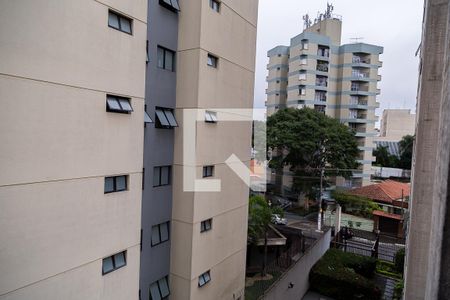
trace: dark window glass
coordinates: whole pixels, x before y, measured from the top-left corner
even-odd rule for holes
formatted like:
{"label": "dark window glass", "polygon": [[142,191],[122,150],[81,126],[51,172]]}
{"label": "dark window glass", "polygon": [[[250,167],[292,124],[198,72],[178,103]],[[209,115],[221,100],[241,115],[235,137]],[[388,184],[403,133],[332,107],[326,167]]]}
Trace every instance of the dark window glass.
{"label": "dark window glass", "polygon": [[132,34],[132,19],[131,19],[120,14],[116,12],[114,12],[110,10],[109,13],[108,19],[108,23],[109,27],[113,28],[120,31],[130,34]]}
{"label": "dark window glass", "polygon": [[180,9],[178,0],[159,0],[159,4],[164,7],[174,12],[178,12]]}
{"label": "dark window glass", "polygon": [[170,185],[171,170],[171,166],[161,166],[159,167],[155,167],[154,170],[153,186],[155,187],[159,186]]}
{"label": "dark window glass", "polygon": [[205,220],[201,222],[201,232],[209,231],[212,227],[212,219],[207,219],[209,220]]}
{"label": "dark window glass", "polygon": [[166,276],[154,282],[150,285],[150,300],[161,300],[166,299],[170,295],[170,291],[168,281],[168,276]]}
{"label": "dark window glass", "polygon": [[204,166],[203,169],[203,177],[212,177],[213,175],[214,170],[214,166]]}
{"label": "dark window glass", "polygon": [[175,71],[175,52],[166,48],[159,46],[158,45],[157,54],[157,64],[158,68],[166,69],[167,70],[171,71]]}
{"label": "dark window glass", "polygon": [[152,231],[151,246],[155,246],[169,240],[169,229],[170,223],[166,222],[164,223],[153,226],[152,227]]}
{"label": "dark window glass", "polygon": [[133,110],[129,98],[122,97],[110,95],[107,95],[106,100],[106,111],[110,112],[125,113],[131,113]]}
{"label": "dark window glass", "polygon": [[178,126],[172,109],[166,108],[156,107],[155,110],[156,121],[155,126],[157,128],[161,128],[170,129]]}
{"label": "dark window glass", "polygon": [[120,268],[126,266],[126,251],[124,251],[108,257],[107,257],[103,259],[102,270],[102,274],[104,275]]}
{"label": "dark window glass", "polygon": [[204,273],[199,276],[198,285],[200,287],[204,286],[207,283],[211,280],[210,273],[210,271],[208,271]]}
{"label": "dark window glass", "polygon": [[104,193],[109,193],[114,192],[125,191],[127,188],[127,175],[120,175],[122,176],[105,177],[105,182]]}
{"label": "dark window glass", "polygon": [[215,56],[211,54],[208,54],[207,61],[208,66],[210,66],[214,68],[217,68],[218,62],[218,58]]}
{"label": "dark window glass", "polygon": [[220,2],[215,0],[209,0],[209,2],[210,8],[217,12],[220,12]]}

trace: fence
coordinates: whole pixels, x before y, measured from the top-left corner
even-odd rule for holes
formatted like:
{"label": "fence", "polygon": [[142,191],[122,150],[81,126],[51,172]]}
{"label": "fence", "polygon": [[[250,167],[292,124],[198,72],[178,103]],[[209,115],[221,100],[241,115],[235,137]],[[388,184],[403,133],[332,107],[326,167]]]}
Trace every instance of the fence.
{"label": "fence", "polygon": [[365,256],[369,256],[386,261],[393,262],[397,251],[405,247],[405,240],[403,239],[376,233],[343,227],[332,243],[333,247],[341,249],[346,252],[354,253]]}
{"label": "fence", "polygon": [[274,260],[267,264],[264,277],[261,276],[262,267],[250,277],[246,277],[245,300],[260,300],[267,290],[272,287],[273,284],[277,282],[279,278],[293,266],[297,262],[303,257],[316,241],[315,238],[299,235],[300,231],[296,230],[297,238],[292,238],[291,246]]}

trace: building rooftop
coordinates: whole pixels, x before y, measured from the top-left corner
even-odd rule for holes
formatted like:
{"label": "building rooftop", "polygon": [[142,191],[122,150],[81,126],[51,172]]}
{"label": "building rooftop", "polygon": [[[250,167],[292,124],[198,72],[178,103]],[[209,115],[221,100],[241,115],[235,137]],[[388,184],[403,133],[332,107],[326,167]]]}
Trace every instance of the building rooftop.
{"label": "building rooftop", "polygon": [[375,201],[383,202],[392,204],[393,201],[401,199],[403,195],[403,197],[409,197],[410,193],[410,188],[409,184],[396,181],[392,180],[387,180],[380,183],[366,186],[354,189],[348,192],[351,194],[366,197]]}

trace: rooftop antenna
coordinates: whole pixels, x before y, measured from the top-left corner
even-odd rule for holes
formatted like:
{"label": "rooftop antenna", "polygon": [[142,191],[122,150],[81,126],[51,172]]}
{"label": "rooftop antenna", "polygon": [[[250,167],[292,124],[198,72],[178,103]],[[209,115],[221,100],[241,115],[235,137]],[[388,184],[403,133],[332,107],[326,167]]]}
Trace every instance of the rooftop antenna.
{"label": "rooftop antenna", "polygon": [[310,19],[309,14],[305,14],[303,17],[304,25],[304,29],[305,29],[309,28],[312,24],[312,20]]}
{"label": "rooftop antenna", "polygon": [[331,19],[332,17],[332,13],[334,9],[334,8],[333,4],[329,4],[327,1],[327,8],[323,16],[324,16],[324,19]]}
{"label": "rooftop antenna", "polygon": [[361,40],[365,39],[362,37],[353,37],[355,38],[350,38],[350,40],[353,40],[353,43],[358,43],[360,39]]}

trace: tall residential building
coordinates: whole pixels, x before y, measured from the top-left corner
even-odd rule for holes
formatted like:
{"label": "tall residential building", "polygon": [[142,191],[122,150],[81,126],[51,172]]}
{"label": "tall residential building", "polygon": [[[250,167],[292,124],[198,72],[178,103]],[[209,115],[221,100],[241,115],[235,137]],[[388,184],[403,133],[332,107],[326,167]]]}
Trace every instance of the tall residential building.
{"label": "tall residential building", "polygon": [[300,34],[292,38],[289,46],[278,46],[268,51],[269,62],[267,66],[268,72],[267,80],[268,84],[266,105],[268,117],[281,108],[288,107],[301,108],[306,107],[313,108],[344,123],[356,131],[360,153],[358,160],[362,165],[359,171],[354,172],[352,181],[344,184],[353,186],[364,185],[370,183],[371,164],[375,160],[371,153],[374,147],[373,138],[376,134],[374,126],[376,121],[375,110],[379,105],[375,98],[380,92],[376,83],[382,79],[377,70],[383,65],[378,56],[383,52],[383,47],[362,43],[358,43],[341,45],[341,19],[330,15],[308,27]]}
{"label": "tall residential building", "polygon": [[170,253],[172,205],[172,174],[174,139],[174,128],[178,125],[175,118],[176,84],[177,68],[176,57],[178,33],[178,23],[179,5],[177,0],[168,1],[148,0],[147,57],[147,62],[145,86],[145,108],[150,118],[145,126],[144,151],[144,173],[142,207],[141,249],[140,274],[140,299],[161,299],[170,294]]}
{"label": "tall residential building", "polygon": [[0,245],[0,299],[5,300],[42,299],[138,299],[143,155],[145,65],[147,2],[130,0],[112,1],[35,0],[31,1],[0,1],[0,97],[2,105],[0,112]]}
{"label": "tall residential building", "polygon": [[410,135],[414,135],[415,129],[415,114],[411,114],[411,110],[407,109],[384,109],[383,112],[381,122],[380,136],[375,139],[378,141],[400,141],[403,136]]}
{"label": "tall residential building", "polygon": [[[234,115],[240,115],[239,111],[224,112],[219,109],[251,109],[253,102],[257,14],[258,0],[235,1],[231,0],[180,1],[178,50],[177,55],[177,91],[176,112],[180,127],[175,130],[175,149],[173,175],[173,204],[171,230],[171,298],[176,299],[244,299],[248,203],[249,187],[224,163],[232,153],[249,166],[251,151],[251,122],[230,122],[225,120]],[[220,180],[221,192],[188,191],[184,188],[185,169],[194,171],[199,179]],[[183,130],[183,126],[187,126],[184,113],[190,109],[198,109],[201,117],[193,124],[192,133],[188,137]],[[196,153],[193,161],[187,160],[183,149],[184,145],[196,145]]]}
{"label": "tall residential building", "polygon": [[450,299],[450,199],[449,195],[450,177],[450,95],[449,91],[450,77],[450,50],[449,2],[440,0],[426,0],[425,4],[420,58],[416,132],[413,160],[412,187],[412,195],[410,203],[409,231],[407,240],[404,299]]}

